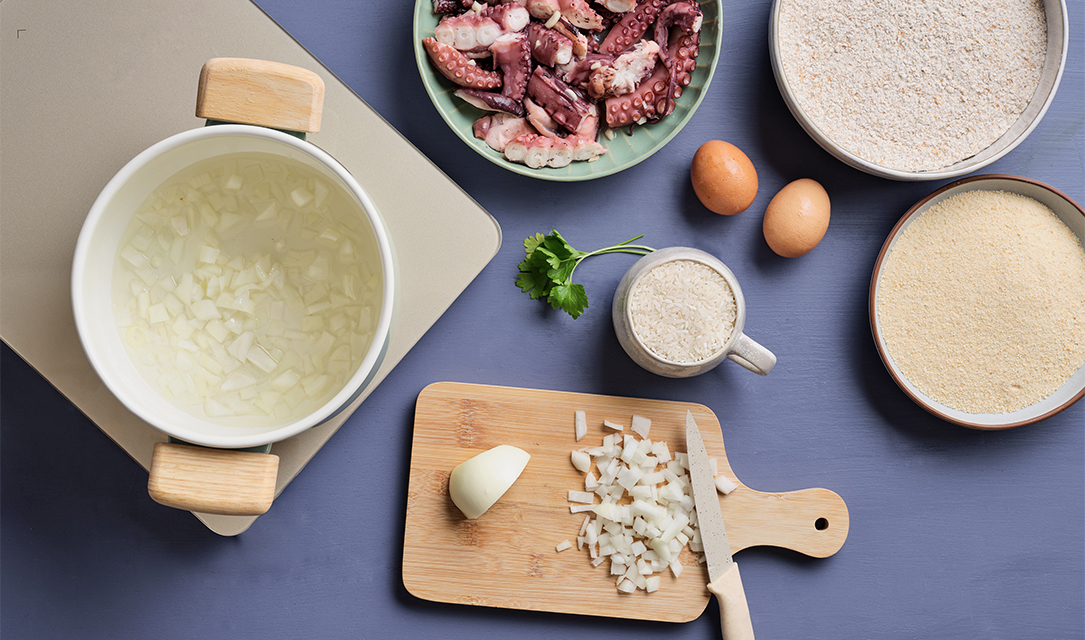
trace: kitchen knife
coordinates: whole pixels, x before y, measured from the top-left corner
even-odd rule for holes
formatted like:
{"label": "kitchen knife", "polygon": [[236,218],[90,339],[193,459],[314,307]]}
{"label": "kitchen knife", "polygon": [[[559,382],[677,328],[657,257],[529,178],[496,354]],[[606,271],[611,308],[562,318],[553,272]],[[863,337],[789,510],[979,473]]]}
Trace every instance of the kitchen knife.
{"label": "kitchen knife", "polygon": [[725,640],[752,640],[754,636],[748,605],[742,584],[739,569],[732,556],[707,451],[691,412],[687,410],[686,437],[689,470],[691,478],[699,531],[708,566],[709,578],[708,590],[718,598],[721,620],[722,635]]}

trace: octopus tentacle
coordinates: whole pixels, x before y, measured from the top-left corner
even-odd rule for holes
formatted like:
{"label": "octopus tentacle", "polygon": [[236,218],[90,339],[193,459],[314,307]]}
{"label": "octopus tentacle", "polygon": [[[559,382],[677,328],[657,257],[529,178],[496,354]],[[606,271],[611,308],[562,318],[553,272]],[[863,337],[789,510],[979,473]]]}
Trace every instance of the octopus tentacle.
{"label": "octopus tentacle", "polygon": [[574,134],[565,139],[573,148],[573,160],[578,161],[589,161],[594,158],[607,153],[607,149],[593,138]]}
{"label": "octopus tentacle", "polygon": [[564,35],[537,22],[533,22],[528,25],[527,33],[531,51],[532,57],[541,64],[551,66],[568,64],[573,58],[573,42]]}
{"label": "octopus tentacle", "polygon": [[558,0],[527,0],[526,7],[533,18],[545,22],[551,19],[554,13],[560,13],[560,6]]}
{"label": "octopus tentacle", "polygon": [[497,22],[505,32],[518,32],[527,27],[530,21],[530,14],[526,8],[514,2],[507,2],[507,3],[490,6],[485,7],[480,14]]}
{"label": "octopus tentacle", "polygon": [[657,121],[660,113],[666,105],[670,81],[670,71],[661,63],[657,63],[654,71],[630,94],[607,98],[605,104],[605,117],[608,128],[615,129],[648,121]]}
{"label": "octopus tentacle", "polygon": [[587,83],[593,71],[601,66],[612,64],[616,57],[612,55],[595,53],[590,53],[579,60],[575,60],[568,65],[564,65],[557,69],[566,83],[586,89]]}
{"label": "octopus tentacle", "polygon": [[620,54],[632,46],[641,39],[660,14],[673,0],[642,0],[633,11],[626,13],[622,19],[612,27],[598,48],[598,52],[615,55]]}
{"label": "octopus tentacle", "polygon": [[454,92],[456,96],[480,110],[502,112],[515,116],[524,116],[524,103],[495,91],[487,91],[470,88],[461,88]]}
{"label": "octopus tentacle", "polygon": [[538,65],[533,72],[528,84],[528,95],[548,112],[555,121],[571,132],[576,130],[584,117],[590,113],[591,105],[573,88],[558,78],[552,72]]}
{"label": "octopus tentacle", "polygon": [[655,42],[643,40],[636,45],[607,64],[594,65],[587,81],[587,91],[590,96],[596,99],[627,94],[633,92],[638,84],[651,74],[655,67],[660,51],[660,45]]}
{"label": "octopus tentacle", "polygon": [[590,160],[607,152],[598,142],[579,136],[570,136],[566,138],[554,138],[533,134],[526,134],[512,140],[505,146],[504,155],[508,160],[524,164],[532,168],[551,167],[558,168],[566,166],[575,160]]}
{"label": "octopus tentacle", "polygon": [[[694,3],[682,1],[667,6],[660,14],[654,29],[654,38],[662,50],[667,50],[672,27],[679,29],[683,35],[699,34],[703,19],[702,11]],[[668,57],[664,52],[662,56],[665,63]]]}
{"label": "octopus tentacle", "polygon": [[589,103],[590,112],[582,118],[580,123],[572,134],[592,140],[597,140],[599,129],[599,108],[597,103]]}
{"label": "octopus tentacle", "polygon": [[499,69],[502,75],[502,94],[515,101],[519,102],[525,96],[529,75],[531,71],[531,52],[526,33],[509,33],[501,36],[489,47],[493,55],[495,68]]}
{"label": "octopus tentacle", "polygon": [[[668,96],[667,102],[659,117],[667,115],[673,111],[676,99],[681,95],[683,87],[687,85],[692,71],[696,63],[690,68],[688,62],[696,57],[699,46],[699,36],[703,18],[701,10],[692,2],[680,1],[666,7],[659,15],[654,30],[654,37],[660,48],[660,58],[670,73]],[[681,33],[674,43],[668,43],[672,28]]]}
{"label": "octopus tentacle", "polygon": [[525,98],[523,102],[527,120],[539,134],[549,137],[556,138],[561,137],[559,133],[559,125],[553,119],[547,111],[529,98]]}
{"label": "octopus tentacle", "polygon": [[482,47],[487,47],[495,41],[504,31],[500,24],[491,18],[470,11],[464,14],[447,16],[441,20],[435,28],[434,36],[438,42],[455,48],[462,51],[467,51]]}
{"label": "octopus tentacle", "polygon": [[517,117],[507,113],[498,112],[493,114],[486,115],[476,120],[473,126],[473,135],[477,138],[484,140],[488,146],[496,151],[503,153],[508,143],[519,136],[536,133],[531,124],[524,117]]}
{"label": "octopus tentacle", "polygon": [[593,41],[591,41],[572,24],[567,20],[563,18],[555,23],[552,27],[554,30],[563,35],[571,41],[573,45],[573,54],[577,57],[582,57],[586,55],[591,48]]}
{"label": "octopus tentacle", "polygon": [[[614,14],[623,14],[633,10],[636,5],[636,0],[594,0],[608,12]],[[604,19],[608,18],[608,16],[604,15]]]}
{"label": "octopus tentacle", "polygon": [[696,59],[699,53],[700,31],[690,35],[684,34],[668,46],[668,54],[671,61],[671,71],[676,81],[676,98],[680,97],[683,88],[689,85],[692,79],[692,74],[696,67]]}
{"label": "octopus tentacle", "polygon": [[602,30],[603,24],[603,18],[591,8],[586,0],[557,0],[562,17],[566,19],[573,25],[579,28],[594,31]]}
{"label": "octopus tentacle", "polygon": [[433,13],[439,15],[452,13],[457,11],[461,11],[470,6],[470,4],[466,4],[461,0],[433,0]]}
{"label": "octopus tentacle", "polygon": [[553,146],[550,138],[533,134],[526,134],[510,141],[506,146],[504,152],[504,157],[511,161],[526,165],[532,168],[541,168],[546,166]]}
{"label": "octopus tentacle", "polygon": [[482,69],[460,51],[450,46],[441,43],[432,37],[427,37],[422,41],[429,57],[439,72],[455,84],[465,87],[486,90],[491,90],[500,87],[503,81],[499,72]]}

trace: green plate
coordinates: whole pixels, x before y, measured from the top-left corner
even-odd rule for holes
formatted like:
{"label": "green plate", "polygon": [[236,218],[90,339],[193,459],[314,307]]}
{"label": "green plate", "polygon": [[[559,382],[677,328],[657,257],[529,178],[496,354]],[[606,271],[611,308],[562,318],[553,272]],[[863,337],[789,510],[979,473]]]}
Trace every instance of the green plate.
{"label": "green plate", "polygon": [[441,116],[464,142],[488,160],[513,172],[540,179],[569,182],[589,180],[617,173],[646,159],[660,149],[680,131],[693,115],[706,93],[714,73],[720,50],[722,33],[722,13],[719,0],[707,0],[700,3],[703,14],[700,51],[690,85],[685,88],[672,114],[655,124],[634,127],[631,135],[627,129],[615,130],[612,141],[601,135],[598,141],[610,151],[593,162],[574,162],[565,167],[535,169],[509,161],[472,134],[472,124],[485,113],[453,95],[457,87],[433,68],[422,44],[423,39],[433,35],[440,16],[433,14],[431,0],[416,0],[413,29],[415,55],[423,85]]}

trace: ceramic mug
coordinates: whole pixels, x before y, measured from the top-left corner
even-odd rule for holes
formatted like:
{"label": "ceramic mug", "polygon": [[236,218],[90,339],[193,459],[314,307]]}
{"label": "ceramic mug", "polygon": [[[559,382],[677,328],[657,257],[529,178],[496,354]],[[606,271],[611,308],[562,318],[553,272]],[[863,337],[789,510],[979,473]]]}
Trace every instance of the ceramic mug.
{"label": "ceramic mug", "polygon": [[[612,317],[618,340],[628,355],[639,365],[647,370],[662,376],[678,378],[702,374],[716,367],[725,359],[729,359],[760,375],[767,375],[775,365],[777,359],[773,353],[743,333],[746,316],[746,307],[741,288],[733,272],[714,256],[698,249],[686,247],[671,247],[652,252],[637,261],[626,273],[617,288],[612,305]],[[653,269],[671,261],[690,261],[706,266],[722,276],[733,294],[735,302],[735,322],[729,337],[721,347],[705,358],[690,362],[681,362],[663,357],[649,348],[635,330],[632,316],[631,295],[642,277]]]}

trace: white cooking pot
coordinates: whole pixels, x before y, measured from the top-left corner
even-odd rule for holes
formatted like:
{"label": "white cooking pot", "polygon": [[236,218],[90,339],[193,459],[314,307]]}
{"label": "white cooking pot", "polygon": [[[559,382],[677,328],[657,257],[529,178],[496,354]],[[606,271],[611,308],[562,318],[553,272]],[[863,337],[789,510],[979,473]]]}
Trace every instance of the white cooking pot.
{"label": "white cooking pot", "polygon": [[[73,261],[72,290],[75,324],[86,355],[106,386],[132,412],[173,439],[171,443],[158,443],[152,461],[150,487],[152,498],[170,506],[211,513],[258,514],[267,510],[274,494],[278,457],[267,453],[271,443],[292,437],[339,414],[353,403],[372,380],[386,353],[395,297],[395,282],[392,249],[377,208],[349,172],[330,155],[303,139],[305,130],[317,130],[324,86],[318,75],[295,67],[260,61],[216,58],[205,65],[200,82],[197,115],[216,121],[229,119],[250,124],[221,124],[179,133],[148,148],[126,164],[106,186],[93,204],[79,236]],[[193,164],[219,156],[239,153],[270,154],[307,167],[347,193],[365,232],[379,253],[380,305],[369,350],[343,387],[314,411],[279,422],[269,419],[266,424],[233,426],[197,416],[170,403],[145,380],[128,355],[116,320],[112,290],[114,264],[122,236],[138,206],[163,182]],[[302,129],[300,136],[277,129]],[[226,112],[215,110],[218,104],[225,105]],[[262,451],[235,451],[257,447]]]}

